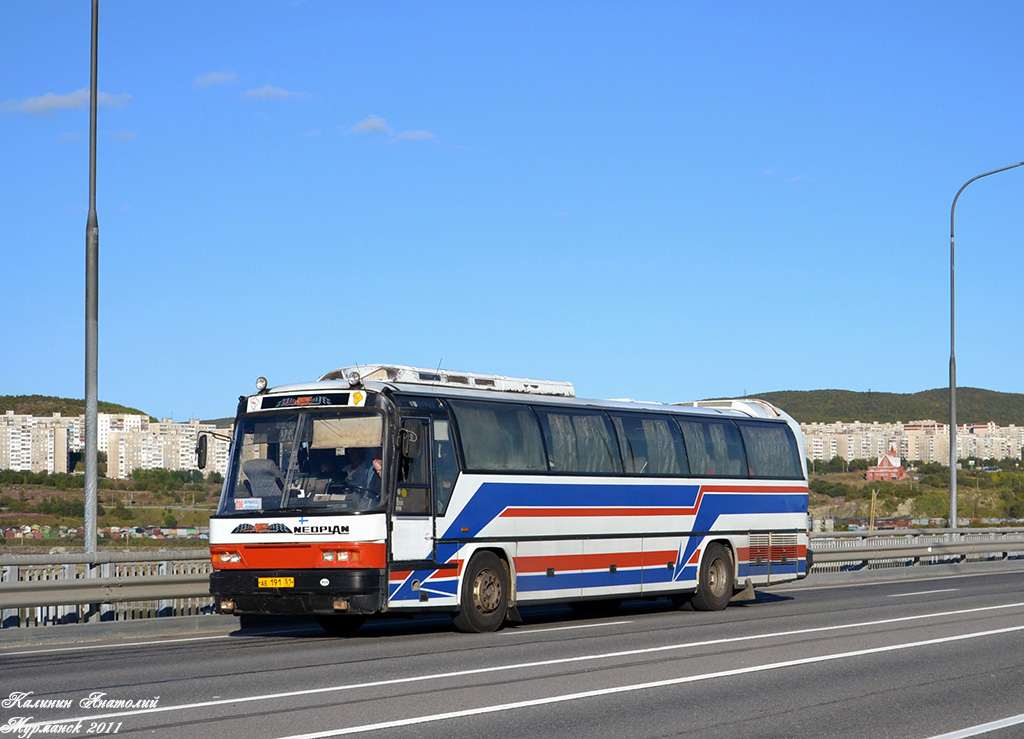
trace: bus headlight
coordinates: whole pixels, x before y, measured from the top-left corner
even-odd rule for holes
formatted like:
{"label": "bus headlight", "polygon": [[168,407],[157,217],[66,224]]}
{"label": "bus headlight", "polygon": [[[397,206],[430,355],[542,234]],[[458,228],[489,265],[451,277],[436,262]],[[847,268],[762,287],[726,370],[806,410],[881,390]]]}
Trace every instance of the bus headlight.
{"label": "bus headlight", "polygon": [[361,381],[361,377],[358,371],[352,370],[346,374],[346,379],[351,387],[355,387],[359,385]]}
{"label": "bus headlight", "polygon": [[257,392],[261,393],[265,391],[268,385],[268,382],[266,378],[261,376],[257,378],[256,383]]}
{"label": "bus headlight", "polygon": [[346,562],[352,560],[358,560],[359,558],[356,552],[354,557],[352,552],[345,550],[324,550],[322,553],[322,557],[325,562]]}
{"label": "bus headlight", "polygon": [[241,562],[241,556],[236,552],[220,552],[219,557],[220,561],[224,563],[237,563]]}

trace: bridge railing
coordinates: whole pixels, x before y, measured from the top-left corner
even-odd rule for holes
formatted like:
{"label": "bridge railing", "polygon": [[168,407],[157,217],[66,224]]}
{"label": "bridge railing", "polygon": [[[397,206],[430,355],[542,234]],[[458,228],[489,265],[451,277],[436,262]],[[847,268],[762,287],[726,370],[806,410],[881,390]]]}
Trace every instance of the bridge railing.
{"label": "bridge railing", "polygon": [[79,554],[0,555],[0,628],[93,621],[126,620],[163,616],[200,614],[214,611],[209,591],[209,572],[213,570],[208,549],[136,553],[106,552]]}
{"label": "bridge railing", "polygon": [[922,529],[811,533],[809,545],[813,560],[812,573],[830,573],[1002,560],[1024,558],[1024,528],[1001,528],[997,529]]}
{"label": "bridge railing", "polygon": [[[136,553],[114,552],[79,554],[0,555],[0,628],[94,621],[123,620],[214,612],[208,586],[212,563],[207,549]],[[810,534],[811,578],[816,573],[835,573],[1024,558],[1024,528],[991,529],[860,531]]]}

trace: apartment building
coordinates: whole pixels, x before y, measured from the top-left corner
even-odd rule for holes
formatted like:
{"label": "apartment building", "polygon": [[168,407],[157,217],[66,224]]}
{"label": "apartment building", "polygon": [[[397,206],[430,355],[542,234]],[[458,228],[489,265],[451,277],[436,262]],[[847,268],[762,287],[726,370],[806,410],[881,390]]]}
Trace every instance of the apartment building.
{"label": "apartment building", "polygon": [[[808,458],[817,461],[828,461],[837,456],[848,461],[859,459],[876,460],[895,448],[900,458],[912,461],[949,463],[950,451],[949,425],[932,420],[922,420],[908,423],[825,423],[802,424]],[[1024,440],[1024,428],[1013,425],[1001,427],[995,423],[958,425],[955,437],[957,459],[973,458],[990,459],[1020,459]]]}
{"label": "apartment building", "polygon": [[[155,424],[146,416],[138,414],[113,414],[99,413],[97,417],[97,449],[107,455],[107,478],[127,478],[136,469],[156,469],[187,470],[196,469],[195,446],[199,433],[217,433],[230,437],[230,429],[222,429],[196,420],[180,423],[167,419]],[[0,419],[0,469],[55,473],[69,472],[69,455],[84,451],[84,416],[65,417],[58,413],[44,417],[20,415],[8,410]],[[223,438],[211,437],[206,472],[226,473],[230,442]]]}
{"label": "apartment building", "polygon": [[[108,439],[108,459],[107,476],[113,478],[129,477],[135,469],[197,470],[195,448],[200,433],[228,435],[224,429],[195,420],[179,423],[164,418],[160,423],[150,423],[145,431],[120,430],[110,432]],[[227,439],[210,436],[206,473],[213,471],[226,473],[230,443]]]}

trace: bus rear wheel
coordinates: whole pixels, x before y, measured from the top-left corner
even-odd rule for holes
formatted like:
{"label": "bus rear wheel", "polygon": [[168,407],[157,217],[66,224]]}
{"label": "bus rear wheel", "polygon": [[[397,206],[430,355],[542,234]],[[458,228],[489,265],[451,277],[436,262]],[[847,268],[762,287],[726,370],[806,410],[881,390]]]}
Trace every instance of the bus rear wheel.
{"label": "bus rear wheel", "polygon": [[722,610],[727,606],[733,594],[734,576],[733,562],[728,549],[719,543],[710,543],[707,548],[701,561],[697,590],[691,601],[693,608],[699,611]]}
{"label": "bus rear wheel", "polygon": [[315,615],[315,620],[324,630],[335,636],[349,636],[361,627],[368,617],[361,615]]}
{"label": "bus rear wheel", "polygon": [[509,588],[507,571],[505,565],[494,553],[485,551],[473,556],[467,569],[460,605],[460,609],[453,619],[455,627],[460,631],[470,633],[492,632],[500,628],[504,621],[507,613]]}

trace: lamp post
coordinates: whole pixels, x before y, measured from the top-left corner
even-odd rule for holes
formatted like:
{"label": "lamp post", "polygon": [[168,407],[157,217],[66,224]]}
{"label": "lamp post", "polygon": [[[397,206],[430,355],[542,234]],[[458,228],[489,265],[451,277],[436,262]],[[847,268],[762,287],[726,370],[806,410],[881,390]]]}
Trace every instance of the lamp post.
{"label": "lamp post", "polygon": [[86,286],[85,391],[85,480],[84,551],[89,554],[97,552],[98,438],[98,257],[99,230],[96,209],[96,143],[97,85],[98,0],[93,0],[91,34],[89,210],[87,220],[86,249]]}
{"label": "lamp post", "polygon": [[957,483],[956,466],[957,456],[956,391],[955,336],[955,262],[954,229],[955,207],[958,199],[967,186],[979,179],[1024,165],[1023,161],[975,176],[967,181],[957,192],[952,203],[950,221],[950,362],[949,367],[950,389],[950,506],[949,529],[956,529],[958,520],[957,509]]}

